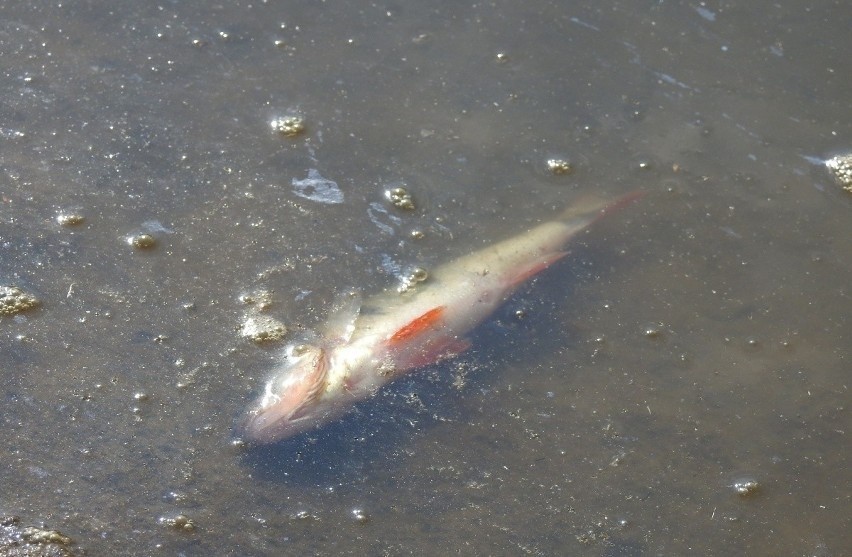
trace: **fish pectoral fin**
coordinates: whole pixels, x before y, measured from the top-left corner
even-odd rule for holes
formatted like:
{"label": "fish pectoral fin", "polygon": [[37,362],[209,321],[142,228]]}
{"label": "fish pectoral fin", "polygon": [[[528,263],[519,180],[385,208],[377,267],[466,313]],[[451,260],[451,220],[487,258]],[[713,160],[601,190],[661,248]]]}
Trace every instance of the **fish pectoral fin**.
{"label": "fish pectoral fin", "polygon": [[560,251],[547,254],[542,256],[528,266],[513,270],[507,274],[507,284],[514,288],[522,284],[528,280],[546,269],[557,261],[568,255],[568,251]]}
{"label": "fish pectoral fin", "polygon": [[328,360],[324,353],[320,352],[317,357],[310,361],[304,368],[304,372],[291,388],[281,395],[278,403],[290,408],[286,418],[291,421],[297,420],[310,414],[314,407],[317,400],[321,397],[328,387],[327,377],[328,373]]}
{"label": "fish pectoral fin", "polygon": [[357,291],[353,290],[349,290],[338,296],[328,317],[324,330],[325,338],[344,343],[349,341],[355,329],[355,322],[358,318],[361,312],[362,302],[362,295]]}

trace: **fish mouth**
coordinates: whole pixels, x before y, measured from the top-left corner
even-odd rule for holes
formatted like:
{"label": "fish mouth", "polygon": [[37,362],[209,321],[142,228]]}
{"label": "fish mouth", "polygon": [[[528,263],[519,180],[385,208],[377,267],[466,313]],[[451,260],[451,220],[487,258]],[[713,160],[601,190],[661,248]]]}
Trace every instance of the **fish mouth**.
{"label": "fish mouth", "polygon": [[253,410],[244,413],[238,418],[233,430],[234,439],[239,442],[258,443],[264,443],[269,441],[265,441],[258,434],[263,430],[263,426],[258,427],[258,420],[261,419],[257,411]]}
{"label": "fish mouth", "polygon": [[247,412],[240,418],[235,429],[236,438],[251,443],[262,444],[273,443],[300,433],[309,428],[311,424],[299,423],[311,421],[306,417],[291,419],[284,415],[277,415],[269,409],[255,409]]}
{"label": "fish mouth", "polygon": [[310,430],[323,423],[326,413],[321,413],[319,417],[316,413],[308,413],[296,416],[292,413],[286,414],[280,412],[280,408],[272,407],[262,408],[256,407],[244,413],[235,426],[235,437],[239,440],[254,444],[268,444],[278,442],[293,437]]}

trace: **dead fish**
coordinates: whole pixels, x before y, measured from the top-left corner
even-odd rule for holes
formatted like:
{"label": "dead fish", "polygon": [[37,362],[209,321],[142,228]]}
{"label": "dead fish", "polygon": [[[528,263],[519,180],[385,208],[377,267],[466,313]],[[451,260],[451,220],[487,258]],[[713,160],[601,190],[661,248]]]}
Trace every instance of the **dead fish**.
{"label": "dead fish", "polygon": [[241,422],[240,434],[250,442],[267,443],[288,438],[334,420],[356,403],[369,397],[384,385],[407,372],[459,354],[471,345],[466,335],[504,303],[519,286],[566,255],[565,246],[574,236],[605,215],[640,198],[642,192],[633,192],[610,202],[587,196],[565,211],[556,219],[539,225],[521,234],[459,258],[432,271],[428,281],[405,293],[387,291],[360,305],[355,298],[328,321],[323,334],[315,341],[287,346],[282,362],[265,384],[261,396],[252,404]]}

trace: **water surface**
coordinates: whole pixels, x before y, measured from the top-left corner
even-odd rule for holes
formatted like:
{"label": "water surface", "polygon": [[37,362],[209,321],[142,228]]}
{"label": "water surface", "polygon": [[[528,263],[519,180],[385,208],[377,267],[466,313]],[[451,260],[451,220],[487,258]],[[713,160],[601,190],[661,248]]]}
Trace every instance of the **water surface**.
{"label": "water surface", "polygon": [[[0,285],[20,287],[40,299],[40,308],[0,319],[3,462],[0,512],[60,530],[90,555],[469,554],[516,555],[840,555],[849,544],[848,390],[852,201],[812,159],[852,149],[848,16],[843,2],[794,3],[540,2],[343,4],[333,3],[15,3],[4,7],[0,35]],[[269,297],[265,314],[287,325],[291,338],[319,325],[342,292],[354,286],[368,293],[395,286],[404,269],[431,266],[547,219],[584,192],[613,197],[637,189],[648,192],[640,204],[602,222],[572,246],[572,255],[522,290],[474,335],[474,350],[402,380],[336,424],[276,445],[249,449],[233,442],[233,425],[275,362],[283,342],[258,346],[239,335],[245,316],[256,310],[244,297]],[[384,191],[401,185],[412,193],[417,209],[404,212],[388,204]],[[289,138],[270,125],[284,116],[303,117],[304,131]],[[570,160],[574,172],[554,176],[546,166],[553,157]],[[137,250],[127,242],[144,233],[155,246]],[[58,214],[81,214],[82,224],[60,225]]]}

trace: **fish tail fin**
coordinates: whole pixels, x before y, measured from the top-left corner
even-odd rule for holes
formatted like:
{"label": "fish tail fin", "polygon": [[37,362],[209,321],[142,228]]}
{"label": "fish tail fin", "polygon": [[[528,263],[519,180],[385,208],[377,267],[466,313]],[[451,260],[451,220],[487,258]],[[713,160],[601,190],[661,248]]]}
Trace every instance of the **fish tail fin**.
{"label": "fish tail fin", "polygon": [[560,214],[559,220],[571,224],[580,223],[584,226],[591,224],[603,217],[611,213],[621,209],[641,199],[645,194],[645,192],[638,190],[624,195],[613,200],[602,199],[593,194],[590,194],[582,197]]}

